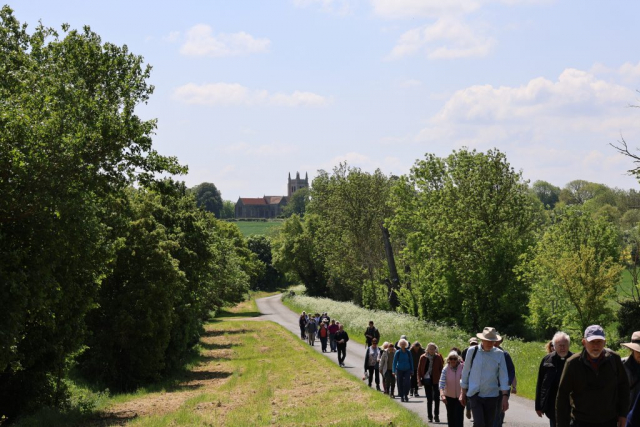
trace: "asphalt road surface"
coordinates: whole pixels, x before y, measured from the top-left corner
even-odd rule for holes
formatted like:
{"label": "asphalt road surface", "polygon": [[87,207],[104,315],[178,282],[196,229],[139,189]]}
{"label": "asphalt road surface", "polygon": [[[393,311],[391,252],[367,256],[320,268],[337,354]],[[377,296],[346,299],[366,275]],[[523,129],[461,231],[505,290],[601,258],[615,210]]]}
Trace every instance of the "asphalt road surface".
{"label": "asphalt road surface", "polygon": [[[293,312],[281,303],[281,295],[276,295],[271,297],[263,298],[256,301],[263,320],[269,320],[281,325],[299,337],[300,333],[298,322],[299,314]],[[533,401],[512,395],[509,401],[510,407],[506,414],[504,426],[524,427],[549,426],[549,421],[545,418],[539,418],[535,413]],[[358,378],[362,379],[366,347],[350,339],[347,345],[347,355],[345,361],[345,369]],[[397,403],[417,413],[424,421],[428,423],[426,400],[424,396],[424,389],[422,389],[419,398],[410,397],[408,402],[400,402],[399,398],[394,399]],[[440,407],[440,425],[446,425],[446,406],[441,402]],[[328,352],[323,354],[337,364],[337,353]],[[317,338],[314,349],[321,354],[320,342]],[[472,425],[471,421],[465,419],[465,425]],[[438,423],[431,423],[431,425],[438,425]]]}

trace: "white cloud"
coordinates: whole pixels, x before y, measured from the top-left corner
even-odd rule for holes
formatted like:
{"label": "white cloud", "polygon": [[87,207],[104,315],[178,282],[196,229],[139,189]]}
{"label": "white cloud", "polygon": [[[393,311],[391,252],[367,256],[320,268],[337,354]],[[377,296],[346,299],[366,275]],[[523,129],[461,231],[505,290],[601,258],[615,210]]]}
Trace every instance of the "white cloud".
{"label": "white cloud", "polygon": [[320,8],[323,12],[335,13],[339,15],[349,15],[355,10],[357,1],[355,0],[291,0],[296,7],[303,8],[314,6]]}
{"label": "white cloud", "polygon": [[492,3],[501,3],[507,5],[548,3],[553,0],[371,0],[375,15],[390,19],[395,19],[408,18],[413,19],[417,17],[428,18],[436,18],[446,15],[462,15],[471,13],[479,9],[484,5]]}
{"label": "white cloud", "polygon": [[375,15],[390,19],[423,17],[432,18],[453,14],[464,14],[472,12],[478,9],[483,2],[478,0],[375,0],[371,1]]}
{"label": "white cloud", "polygon": [[[528,177],[547,180],[554,176],[558,184],[579,178],[601,181],[625,172],[624,160],[607,145],[618,140],[621,132],[631,140],[640,141],[640,132],[637,128],[638,110],[625,108],[635,95],[635,88],[600,79],[591,71],[566,69],[554,81],[540,77],[517,87],[484,85],[471,86],[456,92],[446,101],[439,112],[428,120],[428,125],[416,135],[415,141],[425,144],[442,153],[464,146],[481,150],[497,147],[506,152],[513,165],[526,171]],[[620,182],[628,182],[621,178],[612,178]]]}
{"label": "white cloud", "polygon": [[435,23],[412,29],[402,35],[386,59],[398,59],[424,50],[429,59],[449,59],[486,56],[495,44],[495,39],[482,34],[477,30],[457,18],[439,18]]}
{"label": "white cloud", "polygon": [[330,101],[326,97],[310,92],[295,91],[291,94],[278,93],[271,95],[265,90],[252,90],[246,87],[236,83],[218,83],[198,85],[193,83],[189,83],[175,89],[172,98],[185,104],[214,106],[223,105],[245,105],[249,106],[256,105],[265,105],[295,107],[304,106],[310,106],[315,107],[327,105]]}
{"label": "white cloud", "polygon": [[188,30],[186,34],[186,39],[180,50],[183,55],[194,56],[220,57],[246,55],[247,54],[268,52],[271,43],[269,39],[265,38],[255,38],[248,33],[242,32],[228,34],[224,33],[213,36],[213,30],[210,26],[203,24],[197,24]]}
{"label": "white cloud", "polygon": [[162,39],[170,43],[173,43],[179,40],[180,38],[181,33],[178,31],[172,31],[166,36]]}

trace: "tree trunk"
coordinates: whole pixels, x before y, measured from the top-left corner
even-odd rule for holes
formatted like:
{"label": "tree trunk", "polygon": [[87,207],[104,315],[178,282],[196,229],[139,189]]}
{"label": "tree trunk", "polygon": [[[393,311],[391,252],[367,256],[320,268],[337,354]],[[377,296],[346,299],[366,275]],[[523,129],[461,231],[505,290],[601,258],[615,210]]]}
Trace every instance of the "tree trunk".
{"label": "tree trunk", "polygon": [[384,225],[380,225],[381,229],[390,276],[388,298],[390,304],[393,309],[396,309],[398,305],[397,291],[400,287],[400,283],[395,261],[395,259],[390,239],[390,235],[388,229]]}

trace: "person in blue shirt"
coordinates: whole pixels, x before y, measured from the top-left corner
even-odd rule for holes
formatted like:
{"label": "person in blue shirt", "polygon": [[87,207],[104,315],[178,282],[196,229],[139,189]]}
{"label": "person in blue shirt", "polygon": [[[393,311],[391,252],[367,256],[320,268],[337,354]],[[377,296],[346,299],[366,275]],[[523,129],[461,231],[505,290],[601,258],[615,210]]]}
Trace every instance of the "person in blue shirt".
{"label": "person in blue shirt", "polygon": [[476,335],[481,341],[480,345],[469,349],[462,373],[460,402],[464,407],[469,403],[473,417],[473,427],[492,427],[496,416],[496,409],[499,401],[501,411],[506,412],[509,407],[508,401],[509,397],[508,392],[510,388],[506,362],[503,351],[494,347],[494,342],[502,340],[493,327],[485,327],[482,333]]}
{"label": "person in blue shirt", "polygon": [[399,350],[395,352],[393,363],[393,375],[397,378],[398,392],[402,402],[408,402],[408,397],[410,386],[410,377],[413,370],[413,359],[411,353],[407,350],[408,342],[405,338],[398,341]]}

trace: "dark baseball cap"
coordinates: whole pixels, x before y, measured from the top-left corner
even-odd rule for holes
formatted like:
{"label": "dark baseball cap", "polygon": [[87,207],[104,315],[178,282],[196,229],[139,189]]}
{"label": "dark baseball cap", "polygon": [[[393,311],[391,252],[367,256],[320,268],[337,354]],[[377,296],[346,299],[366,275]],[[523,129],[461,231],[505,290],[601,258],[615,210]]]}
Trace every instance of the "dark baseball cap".
{"label": "dark baseball cap", "polygon": [[600,325],[592,325],[588,327],[587,327],[584,334],[584,338],[588,341],[599,340],[605,340],[605,333],[603,329]]}

